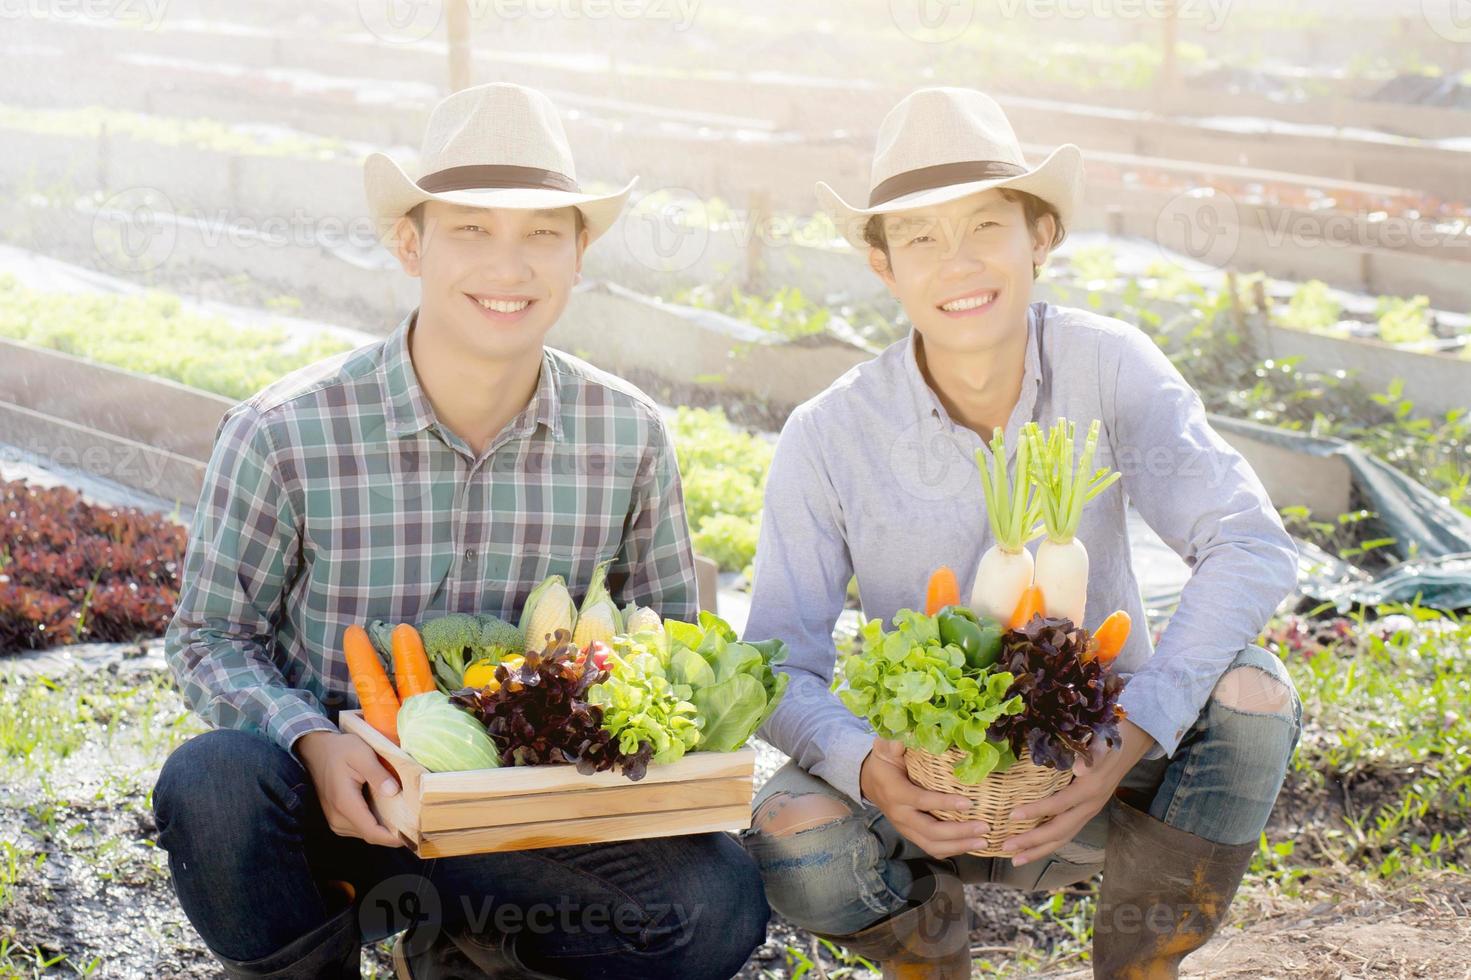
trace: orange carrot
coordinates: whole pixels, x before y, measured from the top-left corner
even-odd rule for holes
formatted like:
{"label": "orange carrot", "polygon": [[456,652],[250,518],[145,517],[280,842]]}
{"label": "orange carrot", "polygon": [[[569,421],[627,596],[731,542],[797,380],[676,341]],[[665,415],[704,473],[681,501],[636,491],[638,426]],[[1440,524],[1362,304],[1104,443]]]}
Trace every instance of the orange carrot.
{"label": "orange carrot", "polygon": [[947,606],[958,605],[960,601],[959,586],[954,572],[947,566],[942,566],[930,576],[927,589],[926,614],[932,616]]}
{"label": "orange carrot", "polygon": [[399,696],[404,702],[416,695],[437,690],[421,637],[417,629],[412,624],[399,624],[391,633],[391,647],[395,673],[395,680]]}
{"label": "orange carrot", "polygon": [[1044,610],[1044,597],[1041,587],[1034,584],[1030,586],[1023,592],[1008,624],[1008,629],[1017,629],[1027,624],[1034,615],[1042,614]]}
{"label": "orange carrot", "polygon": [[343,648],[350,675],[362,709],[364,719],[374,728],[396,744],[398,740],[396,719],[399,706],[399,700],[365,629],[358,625],[351,625],[344,631]]}
{"label": "orange carrot", "polygon": [[1106,665],[1115,659],[1126,642],[1131,630],[1131,619],[1127,611],[1119,610],[1107,617],[1094,633],[1093,638],[1097,645],[1097,656],[1101,663]]}

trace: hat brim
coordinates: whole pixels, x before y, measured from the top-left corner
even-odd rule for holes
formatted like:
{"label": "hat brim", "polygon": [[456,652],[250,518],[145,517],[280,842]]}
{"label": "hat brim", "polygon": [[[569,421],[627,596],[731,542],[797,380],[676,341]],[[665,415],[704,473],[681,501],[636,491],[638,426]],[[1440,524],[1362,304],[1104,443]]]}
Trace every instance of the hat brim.
{"label": "hat brim", "polygon": [[822,208],[831,214],[844,238],[858,250],[870,247],[863,237],[863,230],[872,216],[913,210],[937,205],[993,189],[1004,187],[1033,194],[1056,208],[1064,226],[1070,225],[1083,196],[1083,164],[1081,150],[1074,144],[1063,144],[1052,151],[1042,163],[1028,172],[1011,177],[946,185],[913,192],[872,207],[857,207],[849,204],[824,181],[817,181],[816,190]]}
{"label": "hat brim", "polygon": [[364,166],[365,194],[381,240],[389,240],[397,221],[418,204],[431,200],[474,207],[534,210],[576,206],[582,213],[589,244],[607,231],[617,220],[638,180],[635,176],[621,190],[608,194],[585,194],[538,188],[502,188],[470,189],[436,193],[424,191],[392,158],[377,151],[366,158]]}

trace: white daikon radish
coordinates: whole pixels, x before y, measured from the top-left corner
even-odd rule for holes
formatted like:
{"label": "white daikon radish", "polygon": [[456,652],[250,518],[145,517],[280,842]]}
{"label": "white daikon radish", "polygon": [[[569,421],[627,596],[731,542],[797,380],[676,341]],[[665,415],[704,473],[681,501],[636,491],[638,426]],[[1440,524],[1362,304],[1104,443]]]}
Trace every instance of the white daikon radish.
{"label": "white daikon radish", "polygon": [[1014,477],[1008,475],[1007,454],[1003,432],[997,429],[991,442],[991,458],[989,466],[983,450],[977,450],[976,456],[990,527],[996,543],[982,555],[970,599],[971,609],[1004,624],[1009,621],[1023,593],[1033,582],[1033,557],[1026,547],[1027,542],[1041,533],[1041,527],[1034,528],[1041,508],[1031,479],[1030,446],[1024,438],[1018,446]]}
{"label": "white daikon radish", "polygon": [[1044,437],[1036,423],[1028,423],[1023,432],[1023,446],[1030,446],[1042,518],[1047,537],[1038,545],[1033,578],[1042,591],[1046,616],[1065,618],[1081,627],[1085,613],[1089,568],[1088,552],[1076,535],[1084,504],[1110,486],[1122,474],[1100,468],[1090,476],[1088,471],[1097,448],[1100,424],[1095,418],[1090,425],[1080,461],[1075,460],[1075,423],[1061,418]]}

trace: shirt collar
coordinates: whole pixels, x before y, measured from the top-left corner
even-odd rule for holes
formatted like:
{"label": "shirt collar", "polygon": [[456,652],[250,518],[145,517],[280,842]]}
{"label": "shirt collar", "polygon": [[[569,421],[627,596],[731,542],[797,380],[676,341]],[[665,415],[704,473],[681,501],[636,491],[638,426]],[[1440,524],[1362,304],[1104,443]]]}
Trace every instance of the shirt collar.
{"label": "shirt collar", "polygon": [[[1011,423],[1030,419],[1036,404],[1037,392],[1042,380],[1039,345],[1039,302],[1027,306],[1027,342],[1024,357],[1024,377],[1017,405],[1011,416]],[[937,395],[929,386],[918,364],[918,333],[912,329],[905,343],[902,369],[907,383],[914,396],[919,419],[934,418],[946,424],[953,424]],[[1015,445],[1013,437],[1016,424],[1009,424],[1006,435],[1008,446]]]}
{"label": "shirt collar", "polygon": [[[409,348],[409,335],[416,322],[418,309],[408,314],[385,342],[380,378],[387,407],[387,430],[395,436],[412,435],[437,424],[438,420],[415,374]],[[530,401],[509,426],[509,433],[516,438],[529,436],[538,424],[544,425],[558,441],[563,437],[560,390],[560,373],[555,359],[544,349],[536,388]]]}

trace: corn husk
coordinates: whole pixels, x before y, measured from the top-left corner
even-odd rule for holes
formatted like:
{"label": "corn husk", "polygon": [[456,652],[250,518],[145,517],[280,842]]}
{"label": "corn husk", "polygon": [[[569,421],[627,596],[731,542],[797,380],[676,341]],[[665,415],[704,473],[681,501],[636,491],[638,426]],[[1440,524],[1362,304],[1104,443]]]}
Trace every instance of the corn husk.
{"label": "corn husk", "polygon": [[574,630],[577,614],[576,606],[562,576],[554,575],[549,577],[529,595],[522,613],[520,624],[528,649],[541,650],[558,629]]}
{"label": "corn husk", "polygon": [[608,643],[623,630],[622,615],[606,587],[606,577],[610,561],[598,565],[594,572],[581,608],[578,612],[577,625],[573,638],[574,646],[584,650],[588,644],[597,641]]}

